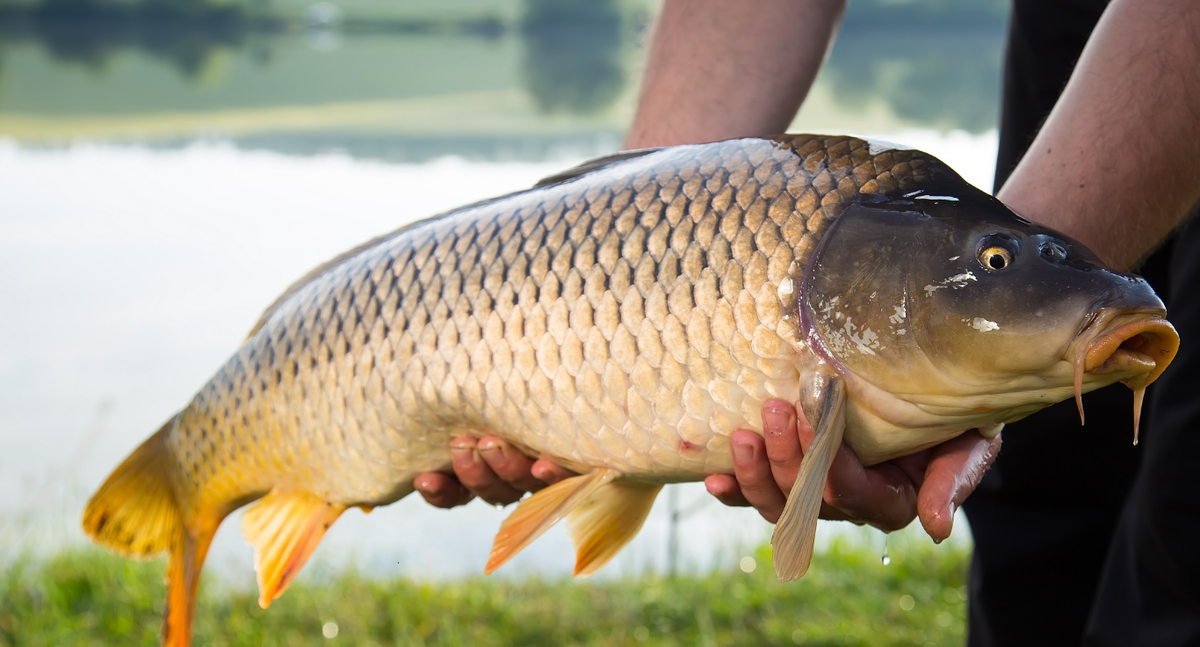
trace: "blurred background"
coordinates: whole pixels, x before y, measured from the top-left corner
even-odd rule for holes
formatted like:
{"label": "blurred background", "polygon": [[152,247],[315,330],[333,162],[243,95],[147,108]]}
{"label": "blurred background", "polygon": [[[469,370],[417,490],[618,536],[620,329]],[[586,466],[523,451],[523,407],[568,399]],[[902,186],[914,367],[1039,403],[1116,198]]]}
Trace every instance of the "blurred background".
{"label": "blurred background", "polygon": [[[449,208],[521,188],[584,159],[618,150],[633,110],[657,0],[0,0],[0,361],[0,573],[86,545],[77,523],[85,499],[123,457],[187,401],[236,348],[262,309],[294,279],[313,266],[362,240]],[[921,148],[941,157],[983,190],[991,190],[1006,4],[1005,0],[852,0],[831,57],[791,130],[868,135]],[[315,555],[316,573],[354,571],[376,577],[444,581],[479,573],[503,513],[478,502],[447,513],[412,497],[365,517],[354,510],[338,522]],[[693,484],[668,489],[638,539],[600,577],[745,571],[772,528],[752,511],[724,509]],[[572,550],[559,528],[505,567],[502,578],[559,577],[570,572]],[[209,570],[242,590],[253,586],[251,559],[234,518],[218,535]],[[886,548],[882,533],[826,523],[820,545],[858,546],[878,569]],[[965,553],[970,533],[961,519],[954,540]],[[919,545],[919,530],[891,544]],[[0,645],[7,634],[0,600]]]}

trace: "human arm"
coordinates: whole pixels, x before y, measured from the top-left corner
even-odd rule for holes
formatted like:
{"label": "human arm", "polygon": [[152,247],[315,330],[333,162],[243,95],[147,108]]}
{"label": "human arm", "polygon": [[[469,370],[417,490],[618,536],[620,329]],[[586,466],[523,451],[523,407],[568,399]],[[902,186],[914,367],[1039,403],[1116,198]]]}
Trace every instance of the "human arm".
{"label": "human arm", "polygon": [[650,47],[637,112],[626,139],[627,149],[701,142],[784,132],[804,99],[825,59],[845,7],[845,0],[760,0],[750,4],[716,0],[665,0]]}
{"label": "human arm", "polygon": [[1114,0],[1103,14],[1054,110],[997,197],[1025,217],[1059,230],[1081,241],[1108,263],[1120,269],[1132,269],[1154,249],[1200,200],[1200,5],[1191,0]]}

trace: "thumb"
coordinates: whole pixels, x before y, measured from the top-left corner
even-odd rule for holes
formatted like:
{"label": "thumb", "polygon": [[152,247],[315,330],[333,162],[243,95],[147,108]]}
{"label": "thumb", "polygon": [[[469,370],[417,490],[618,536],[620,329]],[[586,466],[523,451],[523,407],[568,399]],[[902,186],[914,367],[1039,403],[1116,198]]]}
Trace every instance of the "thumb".
{"label": "thumb", "polygon": [[1001,443],[1000,435],[990,439],[982,437],[977,430],[972,429],[955,438],[933,448],[917,501],[918,515],[925,530],[934,541],[939,543],[949,537],[952,531],[954,514],[963,501],[975,490],[998,453]]}

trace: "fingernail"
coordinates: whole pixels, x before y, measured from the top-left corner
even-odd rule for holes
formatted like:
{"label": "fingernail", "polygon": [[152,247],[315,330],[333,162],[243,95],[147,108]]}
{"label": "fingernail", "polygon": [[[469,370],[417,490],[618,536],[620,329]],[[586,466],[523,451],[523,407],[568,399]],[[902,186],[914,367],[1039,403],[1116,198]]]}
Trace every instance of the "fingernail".
{"label": "fingernail", "polygon": [[735,461],[743,464],[751,462],[753,460],[754,452],[753,447],[747,444],[739,442],[732,442],[732,449]]}
{"label": "fingernail", "polygon": [[507,454],[502,445],[500,445],[498,441],[490,439],[482,441],[477,445],[477,449],[481,452],[497,452],[501,460],[507,459]]}
{"label": "fingernail", "polygon": [[456,447],[452,446],[450,451],[453,464],[458,467],[470,467],[478,458],[474,447]]}
{"label": "fingernail", "polygon": [[439,490],[436,488],[431,480],[427,478],[422,478],[417,481],[414,484],[415,489],[424,494],[433,495],[438,494]]}
{"label": "fingernail", "polygon": [[793,412],[774,407],[767,407],[763,414],[764,427],[767,432],[776,435],[781,435],[787,432],[791,425]]}

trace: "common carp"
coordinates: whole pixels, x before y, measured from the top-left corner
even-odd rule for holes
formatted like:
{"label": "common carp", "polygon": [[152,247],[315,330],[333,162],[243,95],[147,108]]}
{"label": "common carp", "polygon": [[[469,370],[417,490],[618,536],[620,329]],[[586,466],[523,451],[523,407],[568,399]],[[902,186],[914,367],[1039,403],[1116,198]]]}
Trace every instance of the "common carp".
{"label": "common carp", "polygon": [[760,404],[772,396],[799,403],[817,431],[772,539],[779,578],[796,579],[808,566],[826,472],[843,439],[868,466],[920,450],[976,427],[988,434],[1045,406],[1121,380],[1140,394],[1169,364],[1179,344],[1162,303],[1143,279],[1106,268],[1078,242],[1024,220],[927,153],[849,137],[788,135],[627,152],[583,164],[522,191],[417,222],[348,251],[302,277],[266,310],[241,347],[187,405],[121,463],[88,504],[82,525],[95,540],[130,557],[170,553],[164,643],[188,644],[199,574],[216,528],[229,513],[249,503],[242,528],[254,551],[262,607],[281,595],[342,511],[388,504],[412,493],[415,474],[450,468],[450,436],[494,434],[581,473],[525,498],[499,529],[487,569],[493,571],[558,520],[566,518],[577,553],[576,574],[593,574],[637,533],[662,485],[732,471],[728,435],[737,428],[761,429]]}

